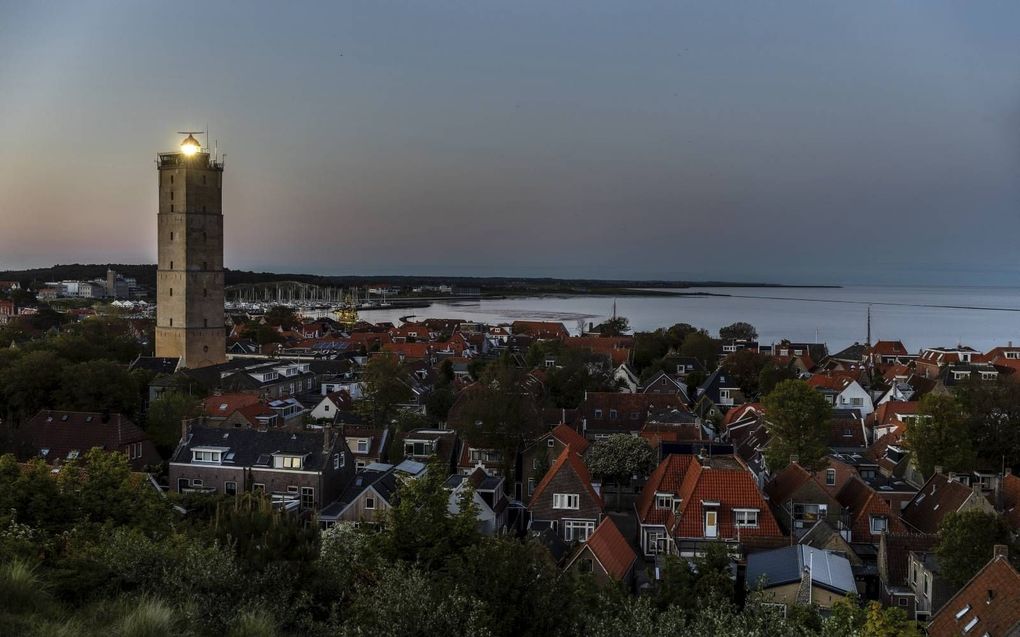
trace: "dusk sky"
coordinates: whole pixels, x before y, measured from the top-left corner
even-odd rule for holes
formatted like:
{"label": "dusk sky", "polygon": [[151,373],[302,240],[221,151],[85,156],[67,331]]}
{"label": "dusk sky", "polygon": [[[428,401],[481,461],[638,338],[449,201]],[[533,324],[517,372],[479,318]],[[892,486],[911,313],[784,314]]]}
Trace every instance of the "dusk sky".
{"label": "dusk sky", "polygon": [[429,274],[746,280],[797,283],[901,283],[1020,285],[1020,2],[959,2],[360,2],[356,3],[98,2],[0,3],[0,270],[66,263],[154,263],[156,251],[156,152],[175,148],[180,130],[209,128],[225,158],[226,266],[232,268],[332,274]]}

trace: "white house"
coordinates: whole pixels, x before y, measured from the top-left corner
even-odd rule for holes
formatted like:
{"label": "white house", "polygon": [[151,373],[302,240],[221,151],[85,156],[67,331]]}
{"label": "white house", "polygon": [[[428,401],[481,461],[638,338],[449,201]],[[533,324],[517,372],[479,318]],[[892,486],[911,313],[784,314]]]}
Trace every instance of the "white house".
{"label": "white house", "polygon": [[448,512],[456,515],[460,510],[461,500],[466,490],[471,489],[473,503],[477,511],[478,528],[481,533],[490,535],[498,532],[505,527],[509,502],[504,492],[502,477],[488,475],[480,466],[469,475],[455,474],[450,476],[444,486],[449,492]]}
{"label": "white house", "polygon": [[338,411],[349,409],[350,405],[350,397],[346,392],[340,391],[335,391],[324,396],[311,411],[311,417],[315,420],[333,420]]}

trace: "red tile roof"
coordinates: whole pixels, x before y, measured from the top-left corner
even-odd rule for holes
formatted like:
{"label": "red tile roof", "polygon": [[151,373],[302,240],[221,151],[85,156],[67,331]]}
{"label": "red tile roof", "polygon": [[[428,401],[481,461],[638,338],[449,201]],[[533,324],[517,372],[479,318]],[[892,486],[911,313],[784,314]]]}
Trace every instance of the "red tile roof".
{"label": "red tile roof", "polygon": [[902,512],[902,519],[910,526],[923,533],[933,533],[937,532],[939,524],[948,513],[958,511],[961,507],[974,492],[971,488],[959,482],[950,479],[944,474],[936,473],[927,481],[923,487],[907,505]]}
{"label": "red tile roof", "polygon": [[883,499],[869,486],[860,479],[854,476],[843,485],[836,497],[844,509],[844,513],[849,512],[852,540],[856,542],[869,543],[878,541],[876,535],[871,532],[871,516],[882,517],[887,520],[889,531],[899,533],[905,530],[897,515],[892,510],[887,501]]}
{"label": "red tile roof", "polygon": [[[693,459],[679,490],[680,505],[676,512],[670,514],[671,518],[669,525],[674,536],[680,538],[705,538],[705,509],[714,509],[718,511],[718,538],[752,538],[756,537],[781,538],[783,534],[768,505],[762,496],[752,475],[735,456],[719,456],[708,459]],[[734,513],[736,509],[757,509],[758,523],[756,527],[736,527]],[[709,503],[718,503],[717,507]]]}
{"label": "red tile roof", "polygon": [[553,479],[561,471],[573,471],[584,485],[593,501],[603,507],[603,501],[592,485],[590,473],[582,460],[571,446],[567,445],[536,487],[531,497],[532,502],[537,501]]}
{"label": "red tile roof", "polygon": [[[807,482],[816,479],[808,471],[796,463],[791,463],[776,474],[766,487],[766,491],[772,500],[781,506],[789,501],[796,491]],[[825,489],[819,482],[819,488]]]}
{"label": "red tile roof", "polygon": [[946,637],[964,634],[999,636],[1015,635],[1020,619],[1020,574],[1009,562],[1006,555],[1001,553],[995,555],[981,570],[934,615],[928,629],[930,637]]}
{"label": "red tile roof", "polygon": [[206,415],[212,417],[221,417],[226,418],[239,408],[257,403],[259,402],[259,397],[255,394],[236,392],[210,396],[203,401],[203,410]]}
{"label": "red tile roof", "polygon": [[583,455],[589,446],[589,442],[572,428],[564,424],[560,424],[553,428],[550,434],[563,445],[572,447],[576,453]]}
{"label": "red tile roof", "polygon": [[1015,531],[1020,530],[1020,476],[1012,474],[1008,474],[1003,477],[1001,485],[1001,491],[1003,503],[1003,514],[1009,524]]}
{"label": "red tile roof", "polygon": [[587,546],[610,577],[617,581],[623,580],[627,575],[637,560],[637,555],[629,543],[624,537],[610,516],[606,516],[588,539]]}
{"label": "red tile roof", "polygon": [[639,520],[642,524],[655,525],[665,525],[670,511],[665,509],[658,509],[654,508],[656,492],[677,494],[679,490],[684,477],[694,457],[693,455],[670,454],[661,462],[648,479],[636,505]]}
{"label": "red tile roof", "polygon": [[569,337],[569,333],[562,323],[558,322],[528,321],[514,321],[511,326],[512,334],[525,334],[544,339],[564,339]]}

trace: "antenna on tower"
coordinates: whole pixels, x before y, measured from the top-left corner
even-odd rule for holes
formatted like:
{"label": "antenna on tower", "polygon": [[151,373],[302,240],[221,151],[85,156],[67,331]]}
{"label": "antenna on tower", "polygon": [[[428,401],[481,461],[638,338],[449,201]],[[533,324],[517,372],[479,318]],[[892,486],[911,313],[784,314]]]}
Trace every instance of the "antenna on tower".
{"label": "antenna on tower", "polygon": [[871,304],[868,304],[867,309],[867,337],[866,344],[869,348],[871,345]]}

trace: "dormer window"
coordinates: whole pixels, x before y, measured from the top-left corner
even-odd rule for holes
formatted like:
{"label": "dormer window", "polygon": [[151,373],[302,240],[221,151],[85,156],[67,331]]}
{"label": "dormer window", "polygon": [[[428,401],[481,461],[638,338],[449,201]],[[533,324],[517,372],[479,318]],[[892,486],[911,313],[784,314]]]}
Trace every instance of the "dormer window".
{"label": "dormer window", "polygon": [[216,463],[218,464],[222,462],[223,450],[219,449],[196,448],[192,450],[193,455],[192,462]]}
{"label": "dormer window", "polygon": [[274,468],[293,469],[298,470],[302,468],[302,464],[303,456],[284,455],[279,456],[274,456]]}
{"label": "dormer window", "polygon": [[670,493],[656,493],[656,509],[661,510],[670,510],[673,506],[673,495]]}

